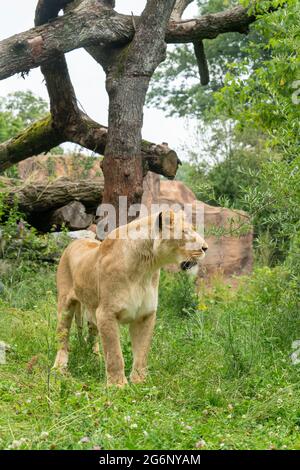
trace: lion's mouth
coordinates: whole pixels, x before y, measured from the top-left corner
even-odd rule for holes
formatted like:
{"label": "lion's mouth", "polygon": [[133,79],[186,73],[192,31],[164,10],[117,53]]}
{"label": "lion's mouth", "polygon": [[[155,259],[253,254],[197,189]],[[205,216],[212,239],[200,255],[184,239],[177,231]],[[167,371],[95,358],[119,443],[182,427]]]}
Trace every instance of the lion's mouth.
{"label": "lion's mouth", "polygon": [[205,251],[203,250],[198,250],[200,251],[186,252],[187,259],[185,261],[181,262],[180,266],[183,271],[186,271],[191,269],[197,265],[205,256]]}
{"label": "lion's mouth", "polygon": [[197,261],[195,260],[186,260],[188,261],[183,261],[180,265],[181,269],[184,271],[186,271],[192,268],[197,265]]}

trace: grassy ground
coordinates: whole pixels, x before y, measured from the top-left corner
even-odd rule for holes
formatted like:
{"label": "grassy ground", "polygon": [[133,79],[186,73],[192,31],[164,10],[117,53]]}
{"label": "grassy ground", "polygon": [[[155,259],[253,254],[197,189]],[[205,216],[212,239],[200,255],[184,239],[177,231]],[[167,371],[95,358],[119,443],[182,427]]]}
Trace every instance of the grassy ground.
{"label": "grassy ground", "polygon": [[[265,449],[300,448],[300,401],[299,366],[292,365],[290,357],[292,340],[300,339],[300,326],[295,282],[281,269],[261,269],[251,278],[245,278],[237,291],[216,282],[196,300],[192,293],[190,280],[180,275],[163,275],[161,289],[161,305],[150,360],[150,375],[146,384],[137,386],[131,385],[122,390],[107,389],[104,384],[104,363],[78,341],[75,328],[72,333],[69,375],[61,376],[51,371],[55,353],[56,300],[55,295],[54,270],[44,267],[32,271],[24,265],[2,277],[6,289],[0,299],[0,339],[11,345],[12,349],[7,355],[7,365],[0,365],[0,448],[49,449],[186,449]],[[123,348],[128,374],[130,369],[131,355],[127,329],[123,330]]]}

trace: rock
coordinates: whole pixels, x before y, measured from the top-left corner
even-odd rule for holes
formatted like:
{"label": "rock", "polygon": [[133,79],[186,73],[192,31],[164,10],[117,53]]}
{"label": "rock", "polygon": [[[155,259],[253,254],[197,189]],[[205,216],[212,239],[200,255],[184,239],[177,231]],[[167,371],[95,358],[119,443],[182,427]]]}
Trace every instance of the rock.
{"label": "rock", "polygon": [[80,231],[76,231],[68,232],[68,236],[73,239],[94,239],[96,238],[96,234],[93,231],[89,230],[78,230]]}
{"label": "rock", "polygon": [[74,201],[52,212],[48,219],[48,223],[50,227],[54,225],[59,227],[64,226],[72,230],[81,230],[86,228],[90,226],[93,221],[94,217],[92,214],[87,214],[86,210],[84,205],[78,201]]}
{"label": "rock", "polygon": [[96,224],[92,224],[91,226],[87,228],[87,230],[92,232],[96,234],[97,226]]}
{"label": "rock", "polygon": [[[237,228],[244,224],[248,224],[248,217],[246,213],[242,211],[234,211],[226,208],[218,207],[214,207],[197,200],[193,192],[180,181],[166,181],[162,180],[160,184],[160,193],[159,202],[169,204],[167,205],[178,204],[182,207],[186,204],[192,204],[193,219],[195,219],[196,212],[203,213],[204,231],[204,235],[209,247],[205,258],[201,264],[199,276],[210,276],[217,273],[224,275],[241,274],[251,272],[253,261],[253,229],[249,226],[244,235],[239,235],[231,232],[230,228]],[[216,230],[228,232],[218,237],[209,233]]]}
{"label": "rock", "polygon": [[61,232],[52,232],[51,235],[58,239],[67,236],[72,239],[94,239],[96,238],[96,234],[93,231],[89,230],[77,230],[79,231]]}

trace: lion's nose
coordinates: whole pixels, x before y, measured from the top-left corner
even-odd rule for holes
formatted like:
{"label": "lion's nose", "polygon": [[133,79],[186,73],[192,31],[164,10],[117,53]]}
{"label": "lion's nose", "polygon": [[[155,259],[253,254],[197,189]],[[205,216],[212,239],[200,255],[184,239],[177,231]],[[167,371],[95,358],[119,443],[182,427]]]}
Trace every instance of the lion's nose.
{"label": "lion's nose", "polygon": [[202,249],[205,253],[207,251],[208,247],[207,243],[206,245],[205,243],[202,247]]}

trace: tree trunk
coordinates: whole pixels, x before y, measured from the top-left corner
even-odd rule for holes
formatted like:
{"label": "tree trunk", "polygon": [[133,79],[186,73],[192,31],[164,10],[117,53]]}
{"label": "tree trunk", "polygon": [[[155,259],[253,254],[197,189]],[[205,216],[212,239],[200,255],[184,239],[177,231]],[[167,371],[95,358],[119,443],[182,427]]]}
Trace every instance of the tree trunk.
{"label": "tree trunk", "polygon": [[[106,87],[109,97],[109,121],[107,143],[102,167],[105,180],[103,199],[103,204],[111,204],[116,210],[117,224],[123,224],[135,217],[139,214],[128,214],[128,208],[141,203],[143,192],[143,169],[141,152],[143,117],[143,109],[150,80],[156,68],[165,57],[166,47],[164,39],[168,22],[176,0],[166,0],[162,2],[158,0],[148,0],[146,7],[141,17],[134,37],[131,43],[112,55],[110,50],[108,55],[103,55],[102,63],[107,74]],[[120,211],[119,196],[127,197],[127,206]]]}

